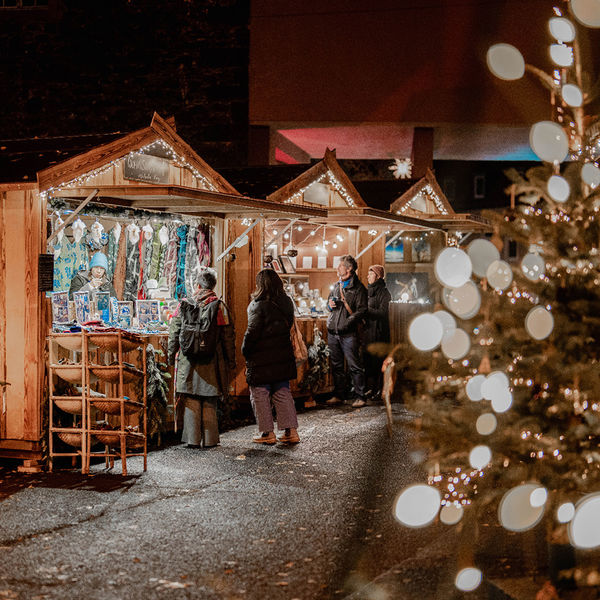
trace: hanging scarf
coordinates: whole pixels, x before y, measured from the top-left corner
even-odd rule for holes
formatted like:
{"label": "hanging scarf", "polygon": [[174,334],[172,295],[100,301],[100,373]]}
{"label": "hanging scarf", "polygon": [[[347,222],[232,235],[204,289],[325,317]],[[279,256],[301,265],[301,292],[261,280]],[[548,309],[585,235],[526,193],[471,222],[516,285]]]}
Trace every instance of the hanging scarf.
{"label": "hanging scarf", "polygon": [[177,275],[177,260],[179,240],[177,233],[177,226],[173,223],[169,225],[170,231],[169,240],[164,261],[164,266],[161,271],[159,267],[160,278],[164,277],[172,297],[174,297],[176,279]]}
{"label": "hanging scarf", "polygon": [[177,228],[177,235],[179,239],[179,247],[177,259],[175,292],[175,298],[181,298],[186,295],[185,282],[185,264],[187,248],[187,237],[189,226],[183,225]]}

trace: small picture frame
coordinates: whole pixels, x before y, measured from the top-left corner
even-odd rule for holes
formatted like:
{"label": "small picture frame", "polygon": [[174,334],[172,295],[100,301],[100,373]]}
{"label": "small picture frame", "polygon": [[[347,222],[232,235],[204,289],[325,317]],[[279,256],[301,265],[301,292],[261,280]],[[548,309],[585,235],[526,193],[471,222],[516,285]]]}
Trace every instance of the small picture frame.
{"label": "small picture frame", "polygon": [[110,322],[110,292],[97,292],[96,297],[97,312],[98,312],[101,320],[105,323]]}
{"label": "small picture frame", "polygon": [[136,312],[139,324],[142,327],[150,323],[158,323],[160,320],[160,304],[159,300],[136,300]]}
{"label": "small picture frame", "polygon": [[75,306],[75,316],[76,320],[80,325],[90,320],[90,295],[88,291],[83,292],[74,292],[73,295]]}
{"label": "small picture frame", "polygon": [[66,324],[70,322],[69,315],[69,300],[67,291],[60,292],[52,292],[52,312],[53,322],[57,324]]}
{"label": "small picture frame", "polygon": [[295,267],[290,257],[286,255],[279,255],[279,260],[283,269],[284,273],[291,274],[297,273]]}
{"label": "small picture frame", "polygon": [[129,328],[132,326],[133,314],[133,301],[117,301],[117,325],[122,328]]}
{"label": "small picture frame", "polygon": [[273,259],[271,263],[272,267],[276,272],[280,274],[284,272],[283,271],[280,263],[278,259]]}

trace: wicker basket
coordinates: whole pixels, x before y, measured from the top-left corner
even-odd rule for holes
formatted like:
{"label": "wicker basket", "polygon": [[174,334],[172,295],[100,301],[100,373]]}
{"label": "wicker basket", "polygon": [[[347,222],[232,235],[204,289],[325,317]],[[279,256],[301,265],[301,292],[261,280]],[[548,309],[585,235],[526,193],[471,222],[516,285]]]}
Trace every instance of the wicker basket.
{"label": "wicker basket", "polygon": [[[63,334],[53,334],[52,338],[61,346],[66,349],[73,351],[82,352],[82,343],[83,337],[81,333],[65,333]],[[88,339],[88,349],[92,350],[98,347]]]}
{"label": "wicker basket", "polygon": [[[121,436],[119,435],[119,431],[114,431],[108,430],[102,433],[94,432],[93,437],[101,443],[107,446],[114,447],[120,446],[120,442]],[[130,448],[139,448],[143,447],[144,441],[144,437],[142,434],[126,433],[126,446]]]}
{"label": "wicker basket", "polygon": [[[91,334],[91,339],[93,339],[93,343],[101,349],[105,351],[117,353],[118,351],[118,333],[98,333],[96,334]],[[121,334],[121,340],[122,352],[126,353],[131,351],[142,345],[143,341],[139,336]]]}
{"label": "wicker basket", "polygon": [[[98,410],[107,414],[118,415],[120,414],[120,407],[121,403],[120,399],[108,399],[96,400],[92,399],[93,404]],[[124,401],[124,414],[129,415],[140,411],[144,406],[135,402]]]}
{"label": "wicker basket", "polygon": [[55,398],[54,401],[55,405],[61,410],[67,413],[72,414],[82,414],[82,402],[81,398],[74,398],[66,397],[64,398]]}
{"label": "wicker basket", "polygon": [[65,444],[76,447],[81,447],[82,442],[81,433],[57,432],[57,435]]}
{"label": "wicker basket", "polygon": [[129,383],[133,381],[144,374],[141,371],[123,366],[115,365],[108,366],[92,365],[90,368],[91,372],[101,380],[113,383],[118,383],[120,370],[122,367],[123,371],[123,383]]}
{"label": "wicker basket", "polygon": [[81,384],[83,371],[81,365],[57,365],[53,366],[54,372],[62,379],[68,382],[73,383],[77,383]]}

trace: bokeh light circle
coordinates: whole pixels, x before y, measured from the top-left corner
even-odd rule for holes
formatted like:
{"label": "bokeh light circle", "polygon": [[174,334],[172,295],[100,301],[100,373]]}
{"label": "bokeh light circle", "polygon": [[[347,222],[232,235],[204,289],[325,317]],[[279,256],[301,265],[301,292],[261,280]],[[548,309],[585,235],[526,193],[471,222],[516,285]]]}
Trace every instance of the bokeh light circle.
{"label": "bokeh light circle", "polygon": [[489,373],[481,386],[481,393],[485,399],[491,400],[500,393],[505,390],[507,390],[510,384],[509,380],[505,373],[501,371],[494,371]]}
{"label": "bokeh light circle", "polygon": [[547,500],[548,496],[548,492],[546,488],[540,486],[535,489],[531,492],[529,500],[532,507],[539,507],[544,506]]}
{"label": "bokeh light circle", "polygon": [[472,265],[469,256],[463,251],[454,247],[447,247],[440,252],[437,257],[434,266],[434,273],[439,282],[446,287],[457,288],[463,285],[470,279],[472,271]]}
{"label": "bokeh light circle", "polygon": [[587,163],[583,165],[581,172],[581,176],[584,182],[594,188],[600,185],[600,170],[595,164],[591,163]]}
{"label": "bokeh light circle", "polygon": [[577,504],[575,508],[575,513],[569,524],[568,531],[569,539],[572,545],[578,548],[587,549],[595,548],[600,546],[600,493],[593,493],[581,499]]}
{"label": "bokeh light circle", "polygon": [[474,274],[481,278],[485,277],[489,266],[491,263],[500,259],[500,254],[498,250],[488,239],[479,238],[472,241],[467,248],[467,253],[472,263],[472,269]]}
{"label": "bokeh light circle", "polygon": [[469,379],[466,385],[466,393],[470,400],[476,402],[482,400],[483,398],[481,387],[487,376],[480,374],[474,376]]}
{"label": "bokeh light circle", "polygon": [[461,359],[468,354],[471,344],[468,334],[463,330],[457,327],[453,332],[446,335],[442,338],[441,347],[442,352],[447,358],[455,360]]}
{"label": "bokeh light circle", "polygon": [[492,456],[491,450],[488,446],[484,445],[479,445],[474,447],[471,451],[469,455],[469,464],[475,469],[481,470],[491,462]]}
{"label": "bokeh light circle", "polygon": [[536,483],[526,483],[515,487],[505,493],[498,508],[499,520],[502,526],[509,531],[525,531],[534,527],[541,519],[544,513],[544,506],[537,507],[533,507],[530,502],[530,497],[532,492],[540,486]]}
{"label": "bokeh light circle", "polygon": [[455,579],[455,585],[458,590],[467,592],[475,590],[480,585],[482,578],[482,574],[479,569],[472,567],[468,567],[461,570],[457,575]]}
{"label": "bokeh light circle", "polygon": [[564,203],[568,199],[570,192],[570,186],[568,182],[564,177],[557,175],[552,175],[547,182],[547,190],[549,195],[557,202]]}
{"label": "bokeh light circle", "polygon": [[503,43],[493,45],[489,48],[486,57],[488,67],[493,74],[497,77],[504,80],[517,80],[523,76],[525,68],[525,64],[524,59],[520,51],[515,47],[509,44]]}
{"label": "bokeh light circle", "polygon": [[415,484],[404,489],[396,500],[394,513],[397,520],[409,527],[422,527],[428,524],[435,519],[440,508],[441,496],[437,488],[423,484]]}
{"label": "bokeh light circle", "polygon": [[476,428],[477,432],[481,435],[489,435],[494,432],[497,426],[497,419],[494,414],[490,413],[484,413],[477,418],[476,424]]}
{"label": "bokeh light circle", "polygon": [[486,276],[489,283],[495,290],[504,290],[508,288],[512,282],[513,278],[512,270],[509,264],[502,260],[498,260],[490,264],[487,271]]}
{"label": "bokeh light circle", "polygon": [[449,503],[442,508],[440,512],[440,519],[444,524],[449,525],[453,525],[459,522],[464,514],[464,510],[461,505],[457,505],[453,503]]}
{"label": "bokeh light circle", "polygon": [[476,284],[472,281],[468,281],[459,287],[452,289],[448,297],[448,307],[455,315],[464,320],[469,319],[477,314],[481,305],[481,295]]}
{"label": "bokeh light circle", "polygon": [[453,315],[448,312],[444,310],[438,310],[433,313],[435,317],[439,319],[442,325],[443,331],[444,336],[448,334],[453,332],[456,328],[456,321]]}
{"label": "bokeh light circle", "polygon": [[512,405],[513,401],[512,393],[507,388],[498,392],[495,392],[491,400],[491,406],[493,410],[497,413],[503,413],[509,410]]}
{"label": "bokeh light circle", "polygon": [[576,33],[574,25],[567,19],[563,17],[554,17],[549,20],[549,29],[552,36],[558,41],[566,42],[567,43],[573,41]]}
{"label": "bokeh light circle", "polygon": [[536,306],[529,311],[525,319],[525,328],[528,334],[533,338],[537,340],[542,340],[548,337],[552,332],[554,325],[554,319],[551,313],[541,306]]}
{"label": "bokeh light circle", "polygon": [[530,144],[533,150],[539,158],[543,161],[552,163],[556,161],[561,162],[565,159],[568,153],[568,141],[565,132],[561,126],[552,121],[542,121],[533,125],[530,131]]}
{"label": "bokeh light circle", "polygon": [[573,52],[571,47],[563,44],[552,44],[550,47],[550,55],[553,62],[558,66],[567,67],[571,66],[574,60]]}
{"label": "bokeh light circle", "polygon": [[532,281],[537,281],[545,274],[545,260],[537,253],[530,252],[523,257],[521,264],[521,269],[526,278]]}
{"label": "bokeh light circle", "polygon": [[575,508],[574,503],[568,502],[560,505],[557,510],[557,520],[561,523],[567,523],[571,521],[575,513]]}
{"label": "bokeh light circle", "polygon": [[585,26],[592,28],[596,28],[600,27],[600,0],[571,0],[571,9],[576,19]]}
{"label": "bokeh light circle", "polygon": [[430,313],[423,313],[412,320],[409,327],[409,340],[417,350],[428,351],[437,347],[441,342],[443,334],[443,328],[439,319]]}
{"label": "bokeh light circle", "polygon": [[562,86],[561,92],[563,99],[568,106],[575,107],[580,107],[583,102],[583,95],[581,89],[577,86],[573,84],[566,84]]}

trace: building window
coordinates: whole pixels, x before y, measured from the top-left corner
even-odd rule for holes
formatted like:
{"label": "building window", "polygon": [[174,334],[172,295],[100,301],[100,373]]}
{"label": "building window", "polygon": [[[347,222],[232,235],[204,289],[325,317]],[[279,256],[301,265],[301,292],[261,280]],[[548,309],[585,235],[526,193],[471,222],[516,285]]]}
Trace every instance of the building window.
{"label": "building window", "polygon": [[478,199],[485,198],[485,175],[478,175],[474,177],[474,198]]}

